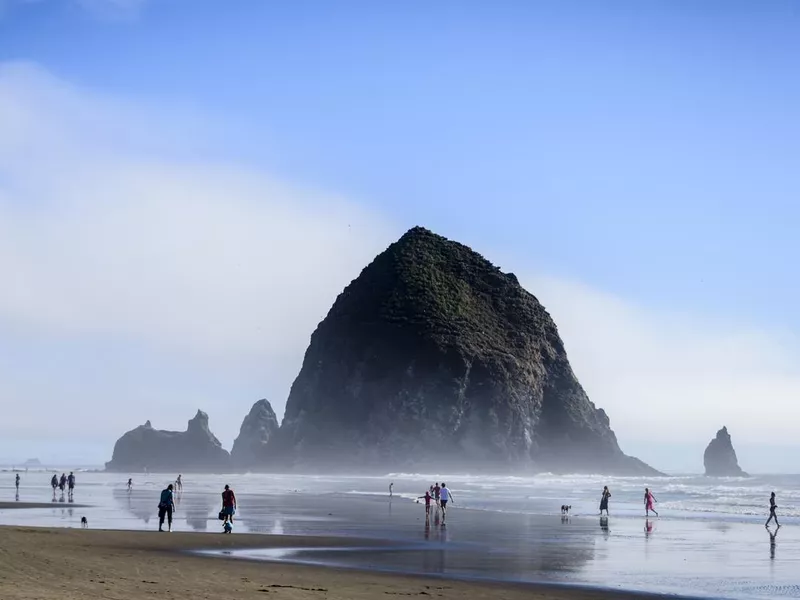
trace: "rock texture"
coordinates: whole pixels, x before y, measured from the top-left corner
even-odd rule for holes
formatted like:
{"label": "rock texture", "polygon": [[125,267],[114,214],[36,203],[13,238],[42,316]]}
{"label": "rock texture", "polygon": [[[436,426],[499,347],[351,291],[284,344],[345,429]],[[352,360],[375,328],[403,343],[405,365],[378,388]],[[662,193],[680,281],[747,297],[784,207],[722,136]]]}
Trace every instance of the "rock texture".
{"label": "rock texture", "polygon": [[230,468],[230,455],[208,428],[208,415],[199,409],[194,418],[189,421],[186,432],[166,431],[154,429],[149,420],[145,424],[126,433],[116,442],[111,461],[106,464],[106,470],[120,472],[134,472],[146,470],[153,472],[221,472]]}
{"label": "rock texture", "polygon": [[717,433],[715,438],[711,440],[704,453],[704,459],[705,473],[708,476],[721,477],[731,477],[748,476],[739,466],[736,454],[732,444],[731,438],[726,427],[722,427]]}
{"label": "rock texture", "polygon": [[266,399],[261,399],[255,403],[241,425],[239,434],[235,441],[231,451],[231,457],[235,467],[243,469],[254,469],[265,466],[269,461],[269,452],[267,448],[268,444],[279,428],[277,417],[270,404]]}
{"label": "rock texture", "polygon": [[298,468],[348,470],[424,467],[469,470],[508,469],[637,474],[658,473],[645,464],[622,453],[605,412],[592,404],[572,371],[554,321],[535,297],[522,288],[514,274],[505,274],[471,249],[417,226],[375,258],[341,294],[313,334],[300,372],[290,391],[284,421],[274,446]]}

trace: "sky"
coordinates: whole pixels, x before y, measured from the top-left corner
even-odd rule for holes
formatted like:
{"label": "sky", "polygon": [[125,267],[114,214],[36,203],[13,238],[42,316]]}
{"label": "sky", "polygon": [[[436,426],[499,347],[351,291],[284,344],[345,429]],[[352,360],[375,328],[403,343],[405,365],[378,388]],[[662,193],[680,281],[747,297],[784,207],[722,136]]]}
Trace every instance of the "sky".
{"label": "sky", "polygon": [[266,396],[280,415],[311,334],[338,294],[375,255],[415,224],[467,244],[518,278],[553,314],[578,377],[595,403],[607,410],[623,450],[668,471],[699,472],[704,446],[726,424],[746,471],[797,472],[800,455],[800,281],[795,275],[800,239],[800,3],[786,1],[510,2],[284,2],[188,0],[0,0],[0,404],[9,418],[0,421],[0,463],[33,458],[79,464],[102,464],[120,435],[148,419],[158,428],[183,429],[199,407],[209,414],[211,428],[228,449],[252,403]]}

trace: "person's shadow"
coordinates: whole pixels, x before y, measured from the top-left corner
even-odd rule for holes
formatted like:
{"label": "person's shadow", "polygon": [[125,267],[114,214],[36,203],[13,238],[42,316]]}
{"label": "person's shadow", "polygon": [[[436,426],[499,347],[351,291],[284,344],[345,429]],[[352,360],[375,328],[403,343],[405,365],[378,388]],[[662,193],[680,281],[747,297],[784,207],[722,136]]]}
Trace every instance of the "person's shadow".
{"label": "person's shadow", "polygon": [[770,538],[770,559],[773,560],[775,559],[776,547],[776,538],[779,528],[776,528],[774,532],[771,529],[767,528]]}
{"label": "person's shadow", "polygon": [[600,527],[603,533],[604,539],[608,539],[610,533],[609,526],[609,522],[608,517],[604,517],[600,516]]}

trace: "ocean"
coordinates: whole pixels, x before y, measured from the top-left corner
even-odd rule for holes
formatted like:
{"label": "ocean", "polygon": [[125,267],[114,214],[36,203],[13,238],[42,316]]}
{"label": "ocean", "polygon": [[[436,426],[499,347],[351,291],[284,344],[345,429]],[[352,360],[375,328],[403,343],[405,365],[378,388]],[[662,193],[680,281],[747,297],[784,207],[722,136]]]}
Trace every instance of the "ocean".
{"label": "ocean", "polygon": [[[270,475],[186,475],[176,517],[176,529],[220,531],[216,516],[223,484],[230,484],[240,500],[235,532],[380,538],[394,542],[391,548],[379,551],[294,550],[240,553],[243,558],[259,558],[454,577],[593,586],[741,600],[772,598],[800,598],[800,476],[783,475],[720,479],[693,475],[645,478],[542,474],[530,477],[459,475],[432,473],[390,473],[382,477]],[[113,474],[78,470],[74,504],[48,487],[52,470],[22,473],[19,502],[49,502],[50,508],[0,511],[0,524],[79,527],[83,515],[93,528],[155,529],[158,492],[178,474]],[[454,496],[444,525],[438,510],[426,522],[424,506],[418,499],[432,483],[445,481]],[[769,493],[776,491],[781,530],[765,530]],[[14,500],[13,472],[0,471],[0,501]],[[644,518],[643,488],[651,487],[657,499],[658,518]],[[598,518],[599,496],[605,484],[612,493],[609,519]],[[560,514],[562,503],[572,507],[569,517]],[[130,494],[125,485],[129,476],[134,480]]]}

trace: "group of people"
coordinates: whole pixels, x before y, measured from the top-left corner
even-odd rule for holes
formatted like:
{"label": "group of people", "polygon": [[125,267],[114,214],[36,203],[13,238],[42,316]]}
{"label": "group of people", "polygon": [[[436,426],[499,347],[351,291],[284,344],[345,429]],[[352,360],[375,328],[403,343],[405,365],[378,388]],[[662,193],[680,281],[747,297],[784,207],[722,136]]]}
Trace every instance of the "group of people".
{"label": "group of people", "polygon": [[[649,488],[645,488],[644,497],[644,504],[647,518],[651,512],[657,517],[659,516],[658,512],[655,510],[654,506],[657,501],[653,493]],[[777,508],[776,497],[774,490],[771,494],[769,502],[769,517],[764,525],[768,528],[773,519],[778,529],[780,526],[776,512]],[[608,486],[604,486],[601,496],[600,505],[600,515],[602,518],[604,510],[606,518],[609,514],[608,507],[611,494]]]}
{"label": "group of people", "polygon": [[[179,475],[174,484],[171,483],[161,492],[158,507],[159,527],[158,531],[163,533],[165,521],[168,527],[168,532],[172,531],[173,516],[176,510],[175,495],[182,493],[182,484],[181,475]],[[222,508],[219,514],[224,533],[231,533],[237,506],[237,500],[234,491],[226,484],[222,493]]]}
{"label": "group of people", "polygon": [[437,482],[433,485],[431,485],[424,495],[419,497],[418,500],[425,499],[426,519],[429,518],[432,500],[437,508],[441,508],[443,522],[446,517],[447,506],[449,502],[455,502],[452,493],[443,481],[441,485]]}
{"label": "group of people", "polygon": [[62,495],[67,488],[70,499],[73,496],[76,480],[74,472],[70,472],[69,477],[63,472],[60,479],[55,472],[51,479],[51,486],[53,490],[53,496],[55,497],[56,493],[56,489],[60,489]]}

